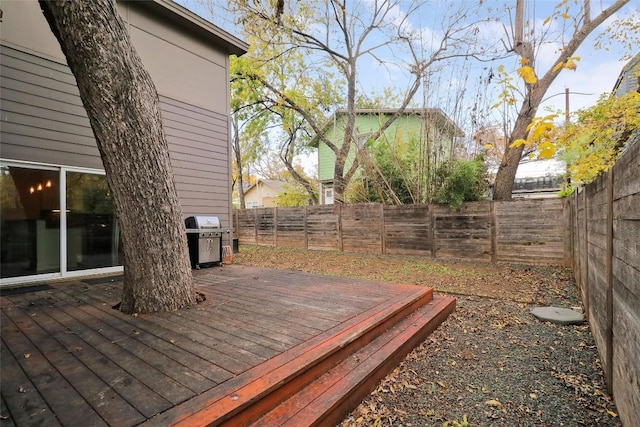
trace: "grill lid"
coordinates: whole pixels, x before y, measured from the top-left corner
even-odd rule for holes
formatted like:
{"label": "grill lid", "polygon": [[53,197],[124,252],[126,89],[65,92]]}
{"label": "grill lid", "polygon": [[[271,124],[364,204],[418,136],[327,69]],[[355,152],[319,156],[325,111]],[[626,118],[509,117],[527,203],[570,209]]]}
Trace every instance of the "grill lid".
{"label": "grill lid", "polygon": [[216,216],[193,216],[186,218],[185,223],[187,228],[198,229],[213,229],[220,228],[220,219]]}

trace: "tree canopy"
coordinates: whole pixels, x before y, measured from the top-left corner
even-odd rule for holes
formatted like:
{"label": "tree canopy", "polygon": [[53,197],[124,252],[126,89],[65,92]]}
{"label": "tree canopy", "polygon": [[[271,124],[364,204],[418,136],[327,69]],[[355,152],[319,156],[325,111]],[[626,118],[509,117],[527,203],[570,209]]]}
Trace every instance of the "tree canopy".
{"label": "tree canopy", "polygon": [[513,145],[522,145],[532,147],[540,158],[550,158],[558,155],[566,161],[568,166],[568,175],[572,183],[590,183],[600,175],[610,169],[628,144],[635,143],[640,140],[640,92],[631,92],[620,97],[607,95],[602,96],[595,106],[580,110],[574,114],[576,120],[560,125],[555,124],[558,114],[554,114],[535,118],[528,128],[528,138],[515,141]]}

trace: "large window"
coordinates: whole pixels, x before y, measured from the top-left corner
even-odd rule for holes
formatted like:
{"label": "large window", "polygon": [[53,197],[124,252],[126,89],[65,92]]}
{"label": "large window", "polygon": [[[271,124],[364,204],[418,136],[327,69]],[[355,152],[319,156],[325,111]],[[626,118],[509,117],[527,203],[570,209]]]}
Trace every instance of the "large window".
{"label": "large window", "polygon": [[0,270],[1,278],[33,275],[60,271],[60,204],[59,171],[0,165],[0,257],[1,263]]}
{"label": "large window", "polygon": [[49,274],[63,276],[68,272],[78,272],[122,265],[122,250],[119,231],[110,194],[104,175],[82,171],[17,164],[6,164],[0,164],[0,271],[2,279],[16,278]]}

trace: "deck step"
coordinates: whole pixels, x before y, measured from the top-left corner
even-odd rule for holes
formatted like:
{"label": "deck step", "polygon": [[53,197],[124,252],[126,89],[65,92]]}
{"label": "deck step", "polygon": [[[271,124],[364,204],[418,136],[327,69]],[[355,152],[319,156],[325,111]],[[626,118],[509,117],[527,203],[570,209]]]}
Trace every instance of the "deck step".
{"label": "deck step", "polygon": [[[320,420],[339,418],[336,414],[344,414],[362,399],[379,380],[396,366],[402,358],[444,320],[455,307],[455,300],[451,298],[434,298],[432,288],[417,288],[409,292],[402,294],[343,323],[334,330],[329,330],[298,346],[273,358],[230,380],[150,420],[147,425],[201,426],[236,426],[263,425],[261,418],[275,413],[296,414],[301,408],[288,413],[282,402],[292,396],[299,398],[317,392],[312,390],[330,375],[333,387],[343,383],[350,375],[344,374],[339,382],[333,377],[355,360],[364,361],[370,359],[366,365],[357,364],[352,369],[354,375],[361,370],[370,370],[366,378],[346,393],[347,401],[336,402],[336,408],[324,413]],[[386,354],[380,364],[376,360]]]}
{"label": "deck step", "polygon": [[324,426],[335,425],[359,403],[376,385],[379,381],[396,367],[408,353],[427,337],[455,308],[455,299],[450,297],[436,297],[432,302],[420,308],[395,325],[385,333],[357,351],[255,422],[253,426],[267,427],[276,426]]}

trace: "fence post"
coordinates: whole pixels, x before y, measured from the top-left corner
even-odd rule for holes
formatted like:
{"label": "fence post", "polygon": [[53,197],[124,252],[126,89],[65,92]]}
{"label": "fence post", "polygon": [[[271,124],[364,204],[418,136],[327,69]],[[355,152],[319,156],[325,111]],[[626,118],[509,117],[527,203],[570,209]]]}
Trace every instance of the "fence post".
{"label": "fence post", "polygon": [[606,228],[606,243],[605,247],[606,251],[605,257],[606,267],[606,313],[605,336],[605,353],[607,360],[605,360],[605,376],[607,389],[611,395],[613,392],[613,314],[613,271],[612,267],[613,249],[613,196],[614,174],[614,167],[607,174],[606,186],[607,205]]}
{"label": "fence post", "polygon": [[[239,211],[234,209],[232,212],[233,216],[232,234],[231,238],[233,239],[236,235],[236,231],[237,231],[239,235]],[[231,241],[231,245],[233,245],[233,241]]]}
{"label": "fence post", "polygon": [[581,273],[582,277],[583,286],[585,287],[585,315],[588,322],[590,319],[590,305],[589,272],[589,263],[588,240],[588,210],[587,189],[586,185],[583,189],[583,208],[584,212],[583,217],[584,222],[583,227],[584,249],[584,260],[585,262],[584,269]]}
{"label": "fence post", "polygon": [[579,246],[580,246],[580,233],[579,210],[579,196],[577,188],[572,196],[574,209],[575,220],[573,225],[574,229],[573,231],[575,240],[572,245],[574,270],[574,276],[576,280],[581,293],[582,286],[581,265]]}
{"label": "fence post", "polygon": [[337,225],[336,223],[338,230],[338,247],[339,251],[343,252],[344,250],[343,244],[342,227],[342,203],[338,203],[336,211],[337,213]]}
{"label": "fence post", "polygon": [[381,204],[379,204],[380,208],[380,221],[381,227],[380,225],[381,245],[381,254],[386,254],[385,233],[385,219],[384,210],[384,206],[381,202]]}
{"label": "fence post", "polygon": [[307,223],[308,213],[308,206],[304,205],[304,219],[303,217],[304,224],[304,238],[305,250],[308,250],[309,246],[308,245],[308,227]]}
{"label": "fence post", "polygon": [[258,212],[259,208],[255,208],[253,209],[254,213],[254,243],[257,247],[258,243],[258,225],[259,227],[258,220]]}
{"label": "fence post", "polygon": [[573,220],[571,204],[571,198],[566,198],[562,200],[563,206],[563,214],[565,225],[567,229],[564,234],[564,262],[563,260],[564,267],[573,268]]}
{"label": "fence post", "polygon": [[273,245],[274,247],[278,247],[278,214],[278,207],[274,207],[273,224],[274,228],[273,237],[272,242],[273,240]]}
{"label": "fence post", "polygon": [[497,221],[495,205],[495,201],[490,201],[490,228],[491,250],[491,262],[496,264],[497,260]]}
{"label": "fence post", "polygon": [[435,259],[437,254],[436,251],[436,233],[435,224],[434,205],[429,203],[428,208],[430,227],[429,229],[431,245],[431,257]]}

